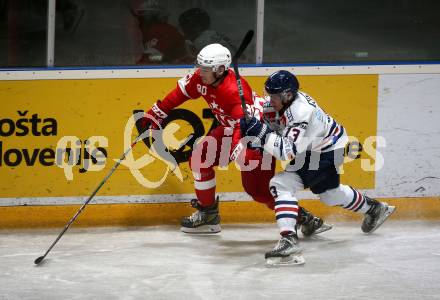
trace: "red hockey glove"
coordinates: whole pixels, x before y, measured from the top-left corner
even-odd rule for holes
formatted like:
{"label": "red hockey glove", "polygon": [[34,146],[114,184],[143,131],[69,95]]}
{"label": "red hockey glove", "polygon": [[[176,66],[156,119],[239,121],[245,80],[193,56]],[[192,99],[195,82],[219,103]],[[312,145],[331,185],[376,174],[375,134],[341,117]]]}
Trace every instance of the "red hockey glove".
{"label": "red hockey glove", "polygon": [[150,129],[158,129],[159,127],[164,121],[168,116],[167,112],[165,112],[162,108],[161,102],[159,99],[144,116],[140,121],[140,124],[142,128],[146,129],[148,125],[151,125]]}

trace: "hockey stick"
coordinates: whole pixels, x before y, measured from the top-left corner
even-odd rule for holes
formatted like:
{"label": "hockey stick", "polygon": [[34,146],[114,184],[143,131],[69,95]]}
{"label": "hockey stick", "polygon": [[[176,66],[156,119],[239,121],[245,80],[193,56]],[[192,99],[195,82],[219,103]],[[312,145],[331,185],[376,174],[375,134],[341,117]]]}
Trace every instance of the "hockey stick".
{"label": "hockey stick", "polygon": [[243,112],[247,120],[248,119],[251,118],[250,117],[247,111],[244,96],[243,89],[239,73],[238,66],[238,60],[244,51],[250,43],[252,39],[254,34],[254,30],[249,30],[246,34],[241,43],[238,49],[234,55],[232,59],[233,66],[237,83],[238,90],[242,106]]}
{"label": "hockey stick", "polygon": [[41,263],[55,245],[60,239],[70,226],[76,219],[86,206],[93,198],[99,190],[105,183],[128,154],[139,141],[146,137],[146,135],[149,131],[147,126],[147,129],[143,133],[138,136],[128,149],[124,152],[120,158],[115,164],[105,178],[101,182],[89,197],[67,224],[43,256],[38,257],[34,262],[37,265]]}

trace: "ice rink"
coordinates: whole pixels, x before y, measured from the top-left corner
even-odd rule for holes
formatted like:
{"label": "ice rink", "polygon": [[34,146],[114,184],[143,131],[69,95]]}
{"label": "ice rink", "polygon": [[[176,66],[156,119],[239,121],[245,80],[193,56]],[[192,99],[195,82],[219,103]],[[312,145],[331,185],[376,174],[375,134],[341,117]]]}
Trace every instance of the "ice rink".
{"label": "ice rink", "polygon": [[72,228],[67,232],[40,266],[35,266],[33,260],[45,252],[62,229],[18,231],[0,231],[0,299],[235,299],[440,299],[440,223],[404,222],[390,220],[371,235],[362,234],[359,223],[335,223],[332,230],[310,239],[300,239],[306,261],[304,266],[266,268],[264,261],[264,252],[272,248],[278,239],[277,230],[275,224],[223,225],[223,231],[218,235],[198,236],[182,234],[175,226],[144,227]]}

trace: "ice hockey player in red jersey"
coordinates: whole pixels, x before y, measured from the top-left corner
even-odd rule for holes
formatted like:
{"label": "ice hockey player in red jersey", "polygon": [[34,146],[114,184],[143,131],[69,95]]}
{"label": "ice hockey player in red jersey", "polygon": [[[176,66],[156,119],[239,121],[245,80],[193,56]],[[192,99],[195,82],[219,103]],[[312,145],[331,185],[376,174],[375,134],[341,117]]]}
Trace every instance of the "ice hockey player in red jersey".
{"label": "ice hockey player in red jersey", "polygon": [[265,90],[271,102],[265,103],[266,108],[271,107],[276,114],[274,118],[261,122],[256,118],[247,119],[243,118],[239,121],[244,135],[252,137],[252,144],[256,147],[260,147],[278,159],[290,161],[286,169],[273,177],[270,181],[270,190],[275,199],[275,208],[276,218],[281,237],[274,249],[265,254],[268,264],[283,264],[296,263],[295,256],[302,251],[298,244],[297,230],[298,200],[295,196],[296,192],[305,188],[310,188],[313,193],[318,195],[321,201],[331,206],[338,206],[365,215],[361,228],[364,233],[371,233],[379,227],[394,211],[395,207],[367,197],[348,185],[340,184],[340,176],[337,169],[343,162],[344,147],[348,140],[344,127],[339,124],[329,115],[324,112],[312,97],[299,90],[299,84],[297,78],[288,71],[281,70],[269,76],[265,83]]}
{"label": "ice hockey player in red jersey", "polygon": [[[178,80],[177,87],[167,94],[163,100],[156,102],[141,121],[143,127],[156,122],[160,124],[165,120],[172,109],[191,99],[204,98],[220,125],[209,132],[194,148],[189,163],[193,174],[196,197],[191,204],[197,211],[190,216],[182,219],[181,230],[187,233],[216,233],[221,231],[218,200],[215,196],[216,182],[214,167],[220,165],[225,166],[231,161],[244,157],[245,162],[258,161],[258,166],[250,171],[241,171],[242,183],[245,190],[255,201],[264,203],[271,209],[275,208],[273,198],[268,189],[269,181],[274,173],[274,161],[269,156],[269,166],[264,168],[262,163],[263,155],[259,149],[244,148],[240,142],[241,136],[239,121],[243,113],[234,72],[230,67],[231,61],[231,54],[227,48],[219,44],[210,44],[202,49],[198,55],[196,68],[194,72]],[[323,231],[323,220],[314,216],[304,209],[300,209],[301,224],[306,236]],[[242,79],[244,97],[248,106],[252,109],[255,96],[246,80]],[[332,228],[327,225],[326,230]]]}
{"label": "ice hockey player in red jersey", "polygon": [[168,13],[163,6],[160,5],[157,0],[143,0],[136,8],[132,9],[132,14],[137,18],[140,30],[142,34],[143,50],[142,55],[137,62],[137,64],[168,64],[184,62],[187,58],[184,38],[177,28],[167,22],[168,18]]}

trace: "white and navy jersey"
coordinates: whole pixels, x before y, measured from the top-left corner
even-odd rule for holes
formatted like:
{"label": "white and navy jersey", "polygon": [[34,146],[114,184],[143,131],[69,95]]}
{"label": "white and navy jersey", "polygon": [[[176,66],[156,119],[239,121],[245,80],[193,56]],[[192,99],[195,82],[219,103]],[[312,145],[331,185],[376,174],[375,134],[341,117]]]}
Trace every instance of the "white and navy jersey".
{"label": "white and navy jersey", "polygon": [[348,139],[344,128],[340,125],[330,116],[321,109],[313,98],[303,92],[299,91],[297,96],[290,106],[280,115],[274,111],[267,99],[263,107],[263,118],[265,122],[274,132],[270,133],[267,137],[264,149],[277,158],[283,160],[292,160],[297,154],[306,151],[326,152],[345,147]]}

